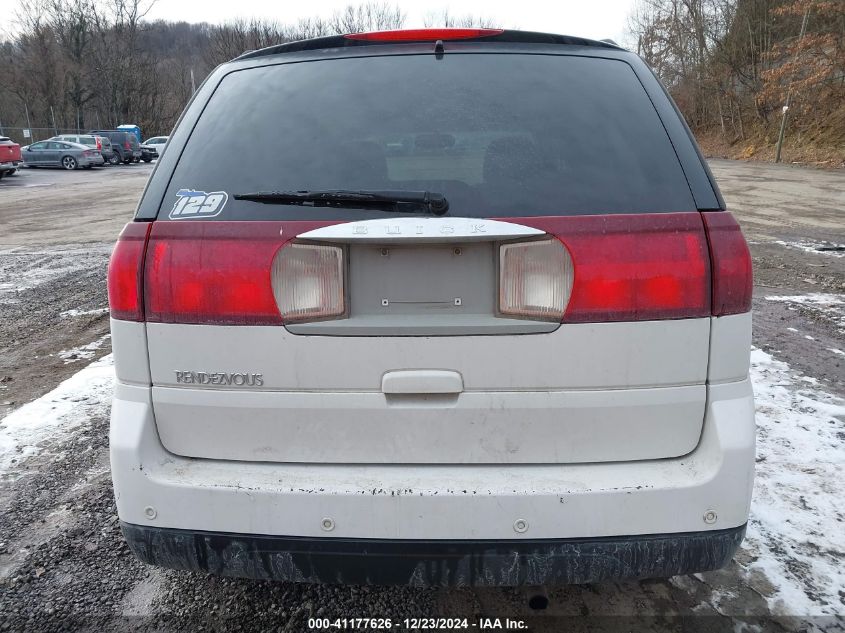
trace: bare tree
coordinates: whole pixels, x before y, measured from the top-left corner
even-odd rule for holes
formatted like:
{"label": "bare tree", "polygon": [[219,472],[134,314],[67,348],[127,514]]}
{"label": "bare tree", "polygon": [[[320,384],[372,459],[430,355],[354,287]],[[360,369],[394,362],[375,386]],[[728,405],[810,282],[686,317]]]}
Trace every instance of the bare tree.
{"label": "bare tree", "polygon": [[450,28],[496,28],[501,26],[497,21],[491,17],[469,14],[455,15],[451,14],[447,8],[439,12],[428,12],[424,18],[424,25],[429,28],[433,27]]}
{"label": "bare tree", "polygon": [[396,5],[383,2],[368,2],[357,5],[347,5],[344,9],[337,11],[329,22],[329,27],[335,34],[351,33],[368,31],[398,29],[402,27],[406,19],[406,14]]}

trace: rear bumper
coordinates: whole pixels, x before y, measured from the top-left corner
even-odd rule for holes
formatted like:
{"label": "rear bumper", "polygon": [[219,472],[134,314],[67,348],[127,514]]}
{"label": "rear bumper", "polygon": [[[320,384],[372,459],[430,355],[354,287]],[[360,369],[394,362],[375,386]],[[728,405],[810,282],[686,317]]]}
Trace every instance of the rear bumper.
{"label": "rear bumper", "polygon": [[342,539],[495,541],[557,539],[592,539],[617,536],[688,533],[736,528],[747,523],[755,464],[754,407],[750,381],[708,385],[708,403],[699,446],[686,456],[668,459],[604,463],[511,465],[304,464],[199,459],[176,456],[163,447],[155,425],[150,387],[116,383],[110,437],[111,462],[118,512],[123,522],[150,527],[222,533]]}
{"label": "rear bumper", "polygon": [[596,582],[608,579],[662,577],[719,569],[728,563],[743,539],[745,526],[704,532],[578,539],[483,541],[388,540],[311,538],[220,533],[159,528],[122,523],[122,530],[132,551],[146,563],[170,568],[257,579],[317,583],[429,586],[508,586],[576,584]]}

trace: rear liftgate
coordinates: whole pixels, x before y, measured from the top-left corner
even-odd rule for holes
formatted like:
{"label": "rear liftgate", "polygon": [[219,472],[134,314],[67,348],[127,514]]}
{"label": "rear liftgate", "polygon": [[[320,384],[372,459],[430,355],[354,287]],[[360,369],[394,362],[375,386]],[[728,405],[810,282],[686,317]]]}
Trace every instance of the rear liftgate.
{"label": "rear liftgate", "polygon": [[710,315],[746,311],[742,288],[745,259],[728,254],[741,235],[729,213],[692,213],[521,218],[517,222],[451,218],[399,218],[336,224],[295,222],[159,222],[127,226],[114,261],[136,263],[125,271],[113,270],[113,284],[123,284],[136,320],[147,320],[155,415],[163,445],[178,455],[224,459],[317,463],[567,463],[650,459],[683,455],[697,445],[704,416]]}

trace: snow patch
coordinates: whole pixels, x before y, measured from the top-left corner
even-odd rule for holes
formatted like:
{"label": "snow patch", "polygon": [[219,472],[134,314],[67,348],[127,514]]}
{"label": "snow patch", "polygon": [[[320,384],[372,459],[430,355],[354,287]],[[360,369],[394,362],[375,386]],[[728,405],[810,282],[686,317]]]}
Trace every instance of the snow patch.
{"label": "snow patch", "polygon": [[756,478],[747,535],[743,547],[753,559],[745,571],[761,570],[776,589],[769,599],[773,614],[810,616],[842,614],[841,596],[845,589],[845,529],[845,506],[842,502],[842,482],[845,475],[845,400],[820,390],[787,365],[761,350],[751,349],[751,377],[754,385],[758,439]]}
{"label": "snow patch", "polygon": [[89,360],[93,358],[97,350],[99,350],[106,341],[110,339],[111,335],[107,334],[97,340],[82,346],[58,352],[58,356],[64,360],[64,364],[69,364],[77,362],[81,360]]}
{"label": "snow patch", "polygon": [[14,410],[0,420],[0,475],[6,474],[23,459],[32,456],[46,448],[60,445],[70,433],[88,424],[92,417],[108,415],[114,383],[113,358],[110,354],[86,367],[43,396]]}
{"label": "snow patch", "polygon": [[800,306],[813,315],[832,322],[839,328],[841,332],[845,333],[845,294],[812,293],[811,294],[787,296],[776,295],[764,297],[767,301],[787,303],[790,310]]}
{"label": "snow patch", "polygon": [[109,311],[109,308],[100,308],[89,310],[85,310],[73,309],[65,311],[60,313],[60,317],[65,318],[71,318],[83,316],[89,316],[105,314]]}
{"label": "snow patch", "polygon": [[107,263],[112,244],[95,244],[45,250],[35,250],[19,247],[0,249],[0,279],[4,280],[0,285],[0,305],[19,303],[22,293],[47,283],[71,276],[102,275],[101,270]]}

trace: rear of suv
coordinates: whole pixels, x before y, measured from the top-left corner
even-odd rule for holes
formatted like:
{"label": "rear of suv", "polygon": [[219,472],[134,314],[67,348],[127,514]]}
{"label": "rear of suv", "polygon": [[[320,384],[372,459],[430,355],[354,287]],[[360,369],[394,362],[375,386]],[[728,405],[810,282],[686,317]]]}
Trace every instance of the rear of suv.
{"label": "rear of suv", "polygon": [[639,57],[610,44],[556,35],[481,29],[365,33],[286,44],[245,55],[213,71],[184,113],[113,253],[108,275],[117,384],[111,422],[112,471],[122,531],[135,555],[151,564],[237,576],[310,582],[431,585],[532,585],[591,582],[609,578],[670,576],[719,568],[728,562],[743,538],[753,482],[755,433],[753,399],[749,376],[751,265],[746,244],[674,103]]}

